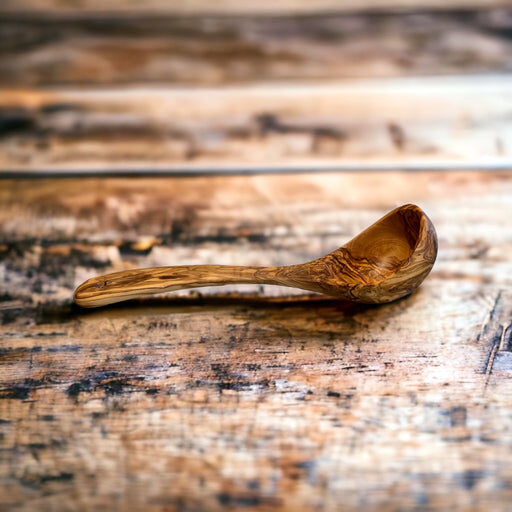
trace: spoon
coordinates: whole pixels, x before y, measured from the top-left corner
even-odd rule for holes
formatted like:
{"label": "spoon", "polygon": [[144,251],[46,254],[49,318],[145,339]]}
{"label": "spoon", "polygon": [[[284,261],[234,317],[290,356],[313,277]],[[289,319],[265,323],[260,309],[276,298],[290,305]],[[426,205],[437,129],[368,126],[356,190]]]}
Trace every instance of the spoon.
{"label": "spoon", "polygon": [[409,204],[393,210],[338,249],[318,259],[306,263],[280,267],[252,267],[220,265],[198,265],[159,267],[122,271],[91,278],[79,286],[74,293],[74,301],[82,307],[96,307],[157,293],[196,287],[242,283],[283,285],[321,293],[360,303],[386,303],[408,295],[418,287],[429,273],[435,261],[437,253],[437,238],[434,226],[424,212],[417,206]]}

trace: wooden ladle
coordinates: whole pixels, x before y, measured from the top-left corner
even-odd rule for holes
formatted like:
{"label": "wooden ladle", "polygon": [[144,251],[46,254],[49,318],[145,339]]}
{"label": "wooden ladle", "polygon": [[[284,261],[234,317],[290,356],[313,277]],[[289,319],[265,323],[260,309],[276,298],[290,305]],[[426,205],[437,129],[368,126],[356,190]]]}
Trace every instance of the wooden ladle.
{"label": "wooden ladle", "polygon": [[306,263],[281,267],[252,267],[217,265],[188,265],[128,270],[104,275],[87,280],[76,289],[73,300],[82,307],[95,307],[152,294],[188,288],[239,283],[248,283],[281,285],[308,290],[362,303],[386,303],[408,295],[418,287],[429,273],[435,261],[437,253],[437,237],[433,224],[419,207],[409,204],[393,210],[347,243],[325,256]]}

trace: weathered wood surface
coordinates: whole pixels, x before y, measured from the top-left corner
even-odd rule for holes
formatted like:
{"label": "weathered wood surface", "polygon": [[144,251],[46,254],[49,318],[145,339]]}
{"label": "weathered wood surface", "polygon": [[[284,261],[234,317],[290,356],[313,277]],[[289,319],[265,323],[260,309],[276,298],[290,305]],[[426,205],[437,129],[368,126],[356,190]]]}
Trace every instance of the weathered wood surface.
{"label": "weathered wood surface", "polygon": [[460,9],[438,9],[436,2],[413,2],[405,10],[387,11],[370,1],[361,4],[362,10],[330,11],[326,6],[308,15],[295,15],[302,4],[295,1],[277,8],[283,12],[254,14],[245,2],[237,15],[230,13],[227,3],[217,4],[224,14],[208,14],[204,4],[184,2],[184,9],[196,9],[195,15],[187,15],[177,7],[155,14],[147,4],[143,12],[96,10],[85,1],[65,12],[50,2],[38,2],[42,10],[31,10],[25,1],[0,17],[0,169],[48,169],[183,168],[301,166],[351,166],[393,164],[459,164],[480,167],[491,165],[507,166],[510,160],[511,78],[502,73],[512,70],[511,15],[505,3],[463,2]]}
{"label": "weathered wood surface", "polygon": [[470,166],[509,165],[512,152],[512,79],[506,76],[471,78],[467,77],[348,81],[332,84],[294,84],[287,87],[271,85],[191,89],[147,88],[113,89],[4,90],[0,95],[0,168],[38,171],[52,169],[105,169],[214,168],[292,166],[333,166],[411,165],[424,164],[438,166],[454,164]]}
{"label": "weathered wood surface", "polygon": [[433,9],[420,5],[404,11],[354,12],[321,11],[301,16],[285,12],[275,16],[261,15],[205,14],[193,16],[149,12],[121,13],[61,14],[59,10],[42,13],[27,10],[0,15],[0,85],[13,87],[69,85],[127,85],[146,83],[194,85],[212,85],[268,81],[336,79],[360,77],[384,77],[509,72],[512,68],[512,18],[508,8],[483,4],[472,8],[444,10]]}
{"label": "weathered wood surface", "polygon": [[[214,172],[204,178],[0,180],[0,510],[250,511],[354,510],[507,511],[512,500],[512,327],[512,176],[510,163],[512,102],[509,72],[512,68],[510,2],[497,0],[374,0],[339,2],[298,0],[149,2],[63,2],[56,0],[3,0],[0,7],[0,172],[98,170],[206,169]],[[380,307],[361,306],[281,287],[234,286],[178,293],[96,311],[81,310],[70,302],[78,283],[100,273],[154,265],[197,264],[285,265],[311,260],[336,248],[393,207],[410,202],[419,204],[433,220],[440,238],[439,257],[432,274],[411,298]],[[435,166],[437,172],[384,172],[215,177],[220,168],[362,168]],[[442,172],[443,166],[505,167],[509,172]]]}
{"label": "weathered wood surface", "polygon": [[[510,324],[512,315],[512,173],[398,173],[384,173],[135,180],[106,179],[2,181],[0,189],[1,324],[0,329],[0,503],[8,510],[278,510],[508,510],[512,497],[512,437]],[[411,201],[423,207],[437,227],[440,243],[439,261],[419,291],[408,299],[380,307],[367,307],[272,287],[235,287],[189,292],[97,311],[83,311],[71,305],[72,289],[84,279],[101,272],[148,265],[190,263],[289,264],[324,254],[341,244],[395,205]]]}
{"label": "weathered wood surface", "polygon": [[448,2],[439,0],[345,0],[341,3],[337,0],[317,0],[313,3],[309,0],[261,0],[257,2],[241,2],[237,0],[217,0],[213,3],[209,0],[188,0],[184,2],[170,2],[166,0],[145,0],[141,2],[131,2],[123,0],[103,0],[100,5],[96,0],[82,0],[78,2],[62,2],[62,0],[4,0],[0,6],[0,12],[14,12],[27,11],[49,13],[114,13],[119,14],[136,12],[141,13],[154,12],[161,13],[204,15],[205,11],[209,13],[254,15],[259,13],[266,14],[298,13],[315,14],[326,11],[331,12],[366,10],[425,9],[451,9],[458,8],[465,9],[472,8],[509,7],[509,0],[452,0]]}

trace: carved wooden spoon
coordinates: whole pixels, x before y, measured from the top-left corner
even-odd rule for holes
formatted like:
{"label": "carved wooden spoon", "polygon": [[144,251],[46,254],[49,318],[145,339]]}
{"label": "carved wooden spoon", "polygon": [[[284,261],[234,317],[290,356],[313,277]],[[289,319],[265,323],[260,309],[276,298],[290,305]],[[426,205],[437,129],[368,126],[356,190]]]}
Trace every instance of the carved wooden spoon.
{"label": "carved wooden spoon", "polygon": [[386,303],[408,295],[417,288],[429,273],[435,261],[437,253],[437,239],[434,227],[429,219],[419,207],[409,204],[393,210],[347,243],[328,255],[306,263],[281,267],[252,267],[217,265],[197,265],[162,267],[122,271],[91,278],[79,286],[74,293],[74,301],[82,307],[95,307],[156,293],[196,287],[242,283],[283,285],[308,290],[362,303]]}

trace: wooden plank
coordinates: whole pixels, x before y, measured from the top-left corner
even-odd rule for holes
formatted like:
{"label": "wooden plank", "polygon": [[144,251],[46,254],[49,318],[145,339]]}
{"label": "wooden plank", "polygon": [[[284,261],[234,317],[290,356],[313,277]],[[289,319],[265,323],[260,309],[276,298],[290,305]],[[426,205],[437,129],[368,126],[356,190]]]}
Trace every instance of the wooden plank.
{"label": "wooden plank", "polygon": [[142,2],[129,2],[117,0],[106,0],[102,2],[100,7],[94,0],[87,0],[64,4],[58,0],[4,0],[0,6],[0,11],[13,11],[17,12],[25,10],[66,12],[118,12],[122,13],[155,11],[160,13],[164,12],[176,14],[200,14],[209,13],[232,14],[252,14],[299,13],[315,14],[322,11],[383,10],[408,9],[414,8],[423,9],[486,8],[500,6],[505,7],[509,6],[508,0],[451,0],[447,2],[436,0],[348,0],[341,2],[334,0],[316,0],[313,5],[309,0],[261,0],[257,2],[241,2],[234,0],[217,0],[213,2],[206,0],[188,0],[184,2],[170,2],[163,0],[146,0]]}
{"label": "wooden plank", "polygon": [[357,77],[386,77],[508,72],[511,68],[512,43],[510,38],[511,22],[507,10],[482,4],[481,8],[442,10],[419,8],[396,12],[319,12],[309,16],[286,14],[279,16],[249,15],[201,15],[193,16],[148,12],[121,14],[100,12],[92,15],[31,12],[3,13],[0,19],[0,86],[7,87],[113,84],[122,85],[133,83],[207,85],[290,80],[332,80]]}
{"label": "wooden plank", "polygon": [[[135,180],[114,179],[3,181],[0,190],[1,321],[0,332],[0,505],[14,510],[95,508],[133,510],[334,510],[345,509],[385,510],[507,510],[512,499],[510,373],[506,360],[511,304],[512,173],[386,173]],[[410,200],[421,205],[436,224],[440,242],[439,261],[421,289],[408,299],[380,307],[361,306],[271,287],[203,290],[94,311],[82,311],[70,305],[71,291],[80,280],[100,272],[148,264],[181,263],[289,264],[317,256],[341,244],[391,207]]]}
{"label": "wooden plank", "polygon": [[508,120],[512,114],[512,82],[509,77],[452,78],[351,81],[329,84],[281,86],[270,85],[189,89],[152,88],[83,90],[77,89],[41,90],[4,90],[0,98],[0,111],[3,135],[0,140],[0,167],[4,169],[137,168],[205,168],[295,166],[329,166],[333,167],[385,165],[458,165],[463,166],[510,165],[512,128]]}

